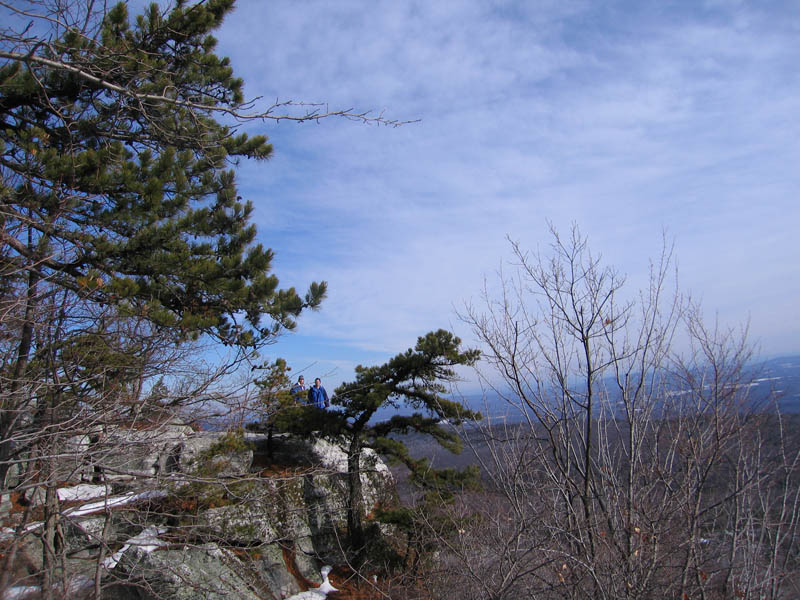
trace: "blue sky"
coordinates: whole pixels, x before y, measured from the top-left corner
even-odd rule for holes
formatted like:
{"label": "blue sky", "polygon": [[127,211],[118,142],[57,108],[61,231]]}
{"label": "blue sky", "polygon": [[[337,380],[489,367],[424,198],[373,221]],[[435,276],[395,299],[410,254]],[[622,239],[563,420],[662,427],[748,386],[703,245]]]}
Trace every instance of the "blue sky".
{"label": "blue sky", "polygon": [[352,377],[355,364],[377,364],[414,344],[416,337],[438,327],[452,328],[469,343],[472,335],[454,314],[511,255],[507,236],[533,251],[548,245],[547,220],[563,231],[574,221],[589,238],[591,247],[628,276],[631,288],[643,285],[649,258],[658,256],[662,229],[674,239],[682,289],[701,299],[707,313],[732,326],[750,319],[750,333],[764,357],[800,351],[798,242],[800,174],[800,11],[794,3],[717,1],[667,2],[339,1],[241,0],[218,34],[220,54],[229,55],[248,95],[271,100],[324,101],[334,108],[385,111],[387,118],[421,121],[398,128],[367,126],[337,119],[305,124],[250,123],[245,130],[270,136],[276,155],[268,162],[240,166],[241,195],[255,202],[261,241],[276,251],[275,270],[283,285],[305,290],[309,281],[327,279],[331,292],[321,311],[301,317],[297,331],[268,349],[267,356],[283,356],[309,379],[320,374],[329,390]]}

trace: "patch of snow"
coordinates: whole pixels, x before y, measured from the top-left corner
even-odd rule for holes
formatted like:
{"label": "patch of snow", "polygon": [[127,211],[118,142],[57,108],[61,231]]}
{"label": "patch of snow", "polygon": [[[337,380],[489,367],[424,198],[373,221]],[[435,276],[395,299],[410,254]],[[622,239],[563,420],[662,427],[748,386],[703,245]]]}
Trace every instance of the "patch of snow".
{"label": "patch of snow", "polygon": [[[167,493],[162,490],[152,490],[138,493],[129,493],[117,496],[107,497],[100,501],[90,503],[69,509],[65,510],[63,516],[73,518],[83,516],[103,510],[135,503],[139,501],[166,497]],[[4,527],[0,529],[0,542],[15,537],[16,533],[14,529]],[[36,529],[44,525],[40,520],[27,525],[22,529],[25,533]]]}
{"label": "patch of snow", "polygon": [[109,489],[104,485],[81,484],[71,487],[58,489],[57,493],[59,501],[64,502],[82,500],[89,500],[107,495]]}
{"label": "patch of snow", "polygon": [[144,492],[136,493],[131,492],[117,496],[111,496],[99,501],[87,504],[71,509],[65,510],[64,516],[75,517],[86,515],[108,508],[122,506],[144,500],[154,499],[166,497],[167,493],[162,490],[152,490]]}
{"label": "patch of snow", "polygon": [[113,569],[118,563],[125,551],[132,547],[136,547],[141,551],[145,553],[149,553],[162,546],[168,544],[158,538],[159,534],[166,532],[166,528],[159,528],[155,526],[151,526],[146,528],[141,532],[127,541],[122,548],[111,556],[104,559],[103,566],[107,569]]}
{"label": "patch of snow", "polygon": [[[31,597],[38,597],[41,591],[41,586],[14,586],[6,590],[0,597],[3,600],[24,600]],[[71,598],[94,587],[94,581],[86,576],[80,575],[75,575],[68,580],[66,591],[66,597]],[[59,592],[61,588],[59,585]]]}
{"label": "patch of snow", "polygon": [[3,594],[2,599],[5,600],[22,600],[40,592],[40,586],[16,586],[7,589]]}
{"label": "patch of snow", "polygon": [[324,566],[321,570],[321,574],[323,578],[323,582],[316,591],[319,593],[326,595],[333,592],[338,592],[339,590],[333,587],[328,578],[331,568],[330,566]]}
{"label": "patch of snow", "polygon": [[[3,541],[14,538],[16,535],[16,531],[17,530],[5,527],[0,530],[0,541]],[[42,521],[36,521],[38,522],[33,522],[23,527],[22,532],[25,533],[32,531],[42,526]]]}
{"label": "patch of snow", "polygon": [[331,568],[330,566],[323,566],[320,572],[323,578],[323,583],[318,587],[292,596],[286,599],[289,600],[319,600],[326,597],[330,593],[337,592],[338,590],[332,586],[328,578]]}

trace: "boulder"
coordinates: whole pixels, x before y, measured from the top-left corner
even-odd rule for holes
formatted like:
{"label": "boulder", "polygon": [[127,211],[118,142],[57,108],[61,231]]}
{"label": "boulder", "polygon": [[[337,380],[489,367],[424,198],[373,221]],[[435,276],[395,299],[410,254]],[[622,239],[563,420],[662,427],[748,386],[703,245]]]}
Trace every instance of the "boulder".
{"label": "boulder", "polygon": [[176,463],[182,444],[193,432],[190,427],[176,422],[168,422],[159,424],[150,424],[145,428],[115,426],[86,435],[75,436],[65,440],[57,466],[57,480],[67,482],[79,482],[90,481],[95,483],[159,477],[176,470]]}
{"label": "boulder", "polygon": [[286,559],[286,550],[277,544],[269,544],[259,549],[257,561],[259,570],[263,573],[263,579],[265,584],[275,598],[285,598],[299,592],[300,588],[296,580],[292,575],[287,568]]}
{"label": "boulder", "polygon": [[[303,576],[313,580],[318,570],[317,559],[325,560],[339,550],[337,529],[341,532],[345,526],[346,516],[342,499],[335,494],[325,495],[325,477],[308,475],[278,479],[255,479],[227,485],[228,496],[223,500],[229,504],[198,511],[196,515],[186,516],[182,521],[183,528],[212,541],[227,545],[254,547],[277,543],[292,549],[296,556],[297,569]],[[316,478],[317,484],[311,483]]]}
{"label": "boulder", "polygon": [[13,505],[10,493],[0,493],[0,522],[4,521],[7,516],[13,509]]}
{"label": "boulder", "polygon": [[224,478],[243,476],[248,474],[253,461],[253,451],[249,446],[238,443],[238,438],[233,434],[205,433],[196,433],[182,440],[177,465],[181,472],[191,475]]}
{"label": "boulder", "polygon": [[193,519],[195,528],[204,535],[232,544],[248,546],[274,542],[280,537],[275,529],[273,516],[270,511],[266,511],[262,503],[236,504],[208,509],[201,512]]}
{"label": "boulder", "polygon": [[127,429],[117,428],[107,433],[105,437],[99,441],[95,460],[102,470],[103,475],[107,478],[147,477],[151,478],[165,475],[177,469],[177,458],[184,443],[194,433],[189,426],[171,423],[166,423],[150,429]]}
{"label": "boulder", "polygon": [[[106,433],[102,439],[74,440],[76,448],[91,449],[93,463],[86,473],[94,473],[94,465],[102,465],[104,486],[72,485],[57,490],[63,505],[61,522],[69,572],[92,580],[100,551],[106,514],[110,515],[102,583],[104,599],[138,600],[206,598],[213,600],[281,599],[296,594],[313,582],[320,582],[320,565],[341,563],[346,526],[347,458],[343,441],[315,437],[299,438],[279,434],[273,442],[274,454],[266,455],[266,436],[192,432],[178,425],[163,424],[156,430],[119,429]],[[362,485],[369,511],[391,485],[390,471],[371,450],[362,457]],[[26,574],[38,572],[42,565],[23,557],[42,557],[38,531],[31,530],[20,553],[18,582],[24,583]],[[67,464],[64,471],[80,472]],[[41,523],[30,523],[29,527],[41,528]],[[14,535],[11,529],[0,537]]]}
{"label": "boulder", "polygon": [[[312,476],[312,480],[320,484],[312,494],[323,497],[332,493],[343,502],[346,497],[347,442],[344,438],[334,439],[314,435],[304,438],[281,434],[273,440],[273,458],[277,463],[304,467]],[[373,449],[363,449],[361,460],[361,475],[365,506],[371,507],[384,498],[387,488],[393,488],[393,478],[390,470]],[[262,434],[246,434],[245,439],[251,442],[259,453],[265,452],[266,436]],[[322,480],[317,480],[319,476],[323,476]]]}
{"label": "boulder", "polygon": [[[62,529],[65,547],[67,554],[73,554],[91,548],[98,547],[101,543],[106,522],[106,516],[94,516],[86,518],[77,518],[73,519],[68,517],[62,519]],[[108,530],[109,540],[113,534],[113,529]]]}
{"label": "boulder", "polygon": [[112,572],[116,582],[106,588],[103,598],[107,600],[160,600],[167,598],[174,600],[258,600],[264,596],[263,584],[249,575],[251,570],[231,552],[210,543],[199,546],[185,546],[178,548],[132,546],[124,552]]}

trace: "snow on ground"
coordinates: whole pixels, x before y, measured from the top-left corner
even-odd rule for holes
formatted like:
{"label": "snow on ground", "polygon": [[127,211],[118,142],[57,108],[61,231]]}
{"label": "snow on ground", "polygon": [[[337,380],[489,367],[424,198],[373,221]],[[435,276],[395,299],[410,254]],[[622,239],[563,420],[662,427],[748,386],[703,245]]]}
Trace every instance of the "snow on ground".
{"label": "snow on ground", "polygon": [[115,567],[125,551],[132,547],[137,547],[142,551],[146,553],[150,553],[159,547],[167,544],[158,538],[158,535],[165,532],[166,528],[158,528],[154,525],[146,528],[141,532],[127,541],[121,549],[103,561],[103,566],[109,570]]}
{"label": "snow on ground", "polygon": [[8,589],[2,595],[3,600],[22,600],[40,591],[40,586],[16,586]]}
{"label": "snow on ground", "polygon": [[98,511],[134,503],[143,500],[162,498],[167,496],[166,492],[162,490],[152,490],[133,494],[133,492],[116,496],[111,496],[98,501],[82,505],[65,511],[63,515],[71,517],[77,517],[93,513]]}
{"label": "snow on ground", "polygon": [[[63,515],[71,518],[80,517],[107,509],[119,507],[145,500],[156,499],[166,497],[167,493],[162,490],[151,490],[138,493],[129,493],[116,496],[110,496],[101,500],[85,504],[65,510]],[[0,542],[12,538],[16,535],[15,529],[4,527],[0,529]],[[43,525],[42,522],[38,521],[27,524],[24,528],[23,532],[31,531]]]}
{"label": "snow on ground", "polygon": [[80,484],[72,487],[61,488],[57,490],[58,499],[62,502],[66,502],[84,500],[90,500],[96,498],[104,497],[109,491],[108,487],[104,485]]}
{"label": "snow on ground", "polygon": [[[2,594],[2,600],[25,600],[29,598],[38,598],[41,590],[41,586],[14,586],[6,590]],[[85,576],[77,575],[70,578],[67,584],[67,588],[65,597],[71,598],[80,593],[91,589],[94,585],[93,580]]]}

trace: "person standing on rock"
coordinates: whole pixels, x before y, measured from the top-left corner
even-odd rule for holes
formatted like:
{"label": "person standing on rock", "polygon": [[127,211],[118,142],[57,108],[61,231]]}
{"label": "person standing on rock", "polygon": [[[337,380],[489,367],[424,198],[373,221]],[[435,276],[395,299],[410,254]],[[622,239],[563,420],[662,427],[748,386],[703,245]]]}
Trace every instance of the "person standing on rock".
{"label": "person standing on rock", "polygon": [[290,389],[290,393],[297,404],[303,404],[303,397],[305,394],[307,389],[304,383],[304,377],[300,375],[296,384]]}
{"label": "person standing on rock", "polygon": [[320,408],[326,408],[330,406],[330,403],[328,395],[325,389],[321,384],[321,378],[316,378],[313,387],[310,388],[308,394],[308,404]]}

